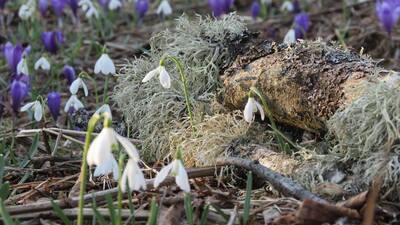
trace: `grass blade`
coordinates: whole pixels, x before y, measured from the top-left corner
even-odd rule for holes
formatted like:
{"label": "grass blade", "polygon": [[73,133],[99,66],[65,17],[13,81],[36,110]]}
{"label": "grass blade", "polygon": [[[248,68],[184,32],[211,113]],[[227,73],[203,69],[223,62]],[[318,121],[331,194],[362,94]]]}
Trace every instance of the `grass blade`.
{"label": "grass blade", "polygon": [[158,207],[155,197],[153,197],[151,204],[150,216],[146,224],[147,225],[155,225],[157,224],[158,208]]}
{"label": "grass blade", "polygon": [[206,225],[207,219],[208,214],[210,205],[208,204],[206,205],[205,205],[202,213],[200,221],[200,225]]}
{"label": "grass blade", "polygon": [[184,206],[186,214],[187,223],[190,225],[194,225],[193,216],[193,208],[191,202],[191,198],[189,193],[185,193],[184,202]]}
{"label": "grass blade", "polygon": [[250,170],[247,175],[246,192],[245,200],[244,204],[243,215],[243,225],[247,225],[249,220],[250,209],[251,205],[251,195],[253,179],[252,177],[252,173]]}
{"label": "grass blade", "polygon": [[108,194],[104,197],[106,197],[107,204],[110,214],[111,221],[113,225],[116,225],[117,223],[117,216],[115,212],[115,208],[114,208],[112,196],[109,194]]}
{"label": "grass blade", "polygon": [[72,223],[64,213],[63,211],[58,204],[59,203],[57,203],[52,200],[51,202],[53,209],[53,210],[58,217],[62,220],[63,224],[68,225],[72,225]]}

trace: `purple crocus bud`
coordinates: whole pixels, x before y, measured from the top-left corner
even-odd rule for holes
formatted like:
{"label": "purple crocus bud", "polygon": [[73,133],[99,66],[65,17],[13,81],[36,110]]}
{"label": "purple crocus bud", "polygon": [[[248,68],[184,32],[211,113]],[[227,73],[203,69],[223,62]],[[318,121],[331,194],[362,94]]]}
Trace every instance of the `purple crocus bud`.
{"label": "purple crocus bud", "polygon": [[260,12],[260,4],[256,1],[254,1],[251,6],[251,13],[254,20],[256,20]]}
{"label": "purple crocus bud", "polygon": [[304,37],[309,27],[309,15],[306,13],[300,13],[295,16],[294,20],[295,28],[294,26],[295,31],[295,35],[296,39],[300,39]]}
{"label": "purple crocus bud", "polygon": [[296,14],[301,12],[301,8],[300,3],[298,0],[294,0],[292,1],[293,7],[293,13],[294,13]]}
{"label": "purple crocus bud", "polygon": [[377,1],[376,4],[376,10],[377,16],[382,25],[386,31],[389,35],[392,33],[393,28],[397,22],[399,17],[399,4],[397,1],[391,0],[387,0],[385,1]]}
{"label": "purple crocus bud", "polygon": [[78,7],[79,9],[78,1],[80,0],[69,0],[69,2],[68,2],[72,12],[75,17],[79,16],[78,15]]}
{"label": "purple crocus bud", "polygon": [[222,0],[208,0],[208,3],[212,11],[213,16],[216,17],[220,17],[223,13],[223,11]]}
{"label": "purple crocus bud", "polygon": [[224,13],[228,13],[230,9],[233,5],[234,4],[234,0],[222,0],[223,11]]}
{"label": "purple crocus bud", "polygon": [[108,0],[98,0],[99,5],[105,9],[107,9],[108,4]]}
{"label": "purple crocus bud", "polygon": [[41,12],[42,17],[45,17],[47,13],[48,5],[48,0],[39,0],[38,6],[39,8],[40,14]]}
{"label": "purple crocus bud", "polygon": [[6,5],[7,0],[0,0],[0,10],[3,10],[5,7],[5,3]]}
{"label": "purple crocus bud", "polygon": [[10,69],[13,73],[16,73],[17,69],[17,66],[22,57],[24,50],[22,46],[23,45],[17,44],[14,46],[9,42],[7,42],[4,47],[3,52],[5,58]]}
{"label": "purple crocus bud", "polygon": [[12,81],[11,85],[10,90],[12,101],[12,107],[15,114],[18,114],[21,103],[22,103],[28,94],[29,90],[29,83],[25,82],[30,78],[26,75],[21,75]]}
{"label": "purple crocus bud", "polygon": [[60,18],[61,16],[62,18],[63,11],[65,7],[66,3],[66,0],[52,0],[51,3],[52,3],[52,7],[56,16]]}
{"label": "purple crocus bud", "polygon": [[47,104],[50,112],[54,120],[57,121],[58,116],[60,115],[61,99],[61,95],[57,92],[50,92],[47,96]]}
{"label": "purple crocus bud", "polygon": [[148,0],[137,0],[135,6],[136,11],[138,14],[140,19],[142,19],[145,15],[148,10],[149,6],[149,4]]}
{"label": "purple crocus bud", "polygon": [[69,66],[70,65],[66,65],[63,67],[62,74],[67,81],[68,85],[72,85],[71,84],[76,78],[76,73],[73,67]]}
{"label": "purple crocus bud", "polygon": [[43,43],[46,50],[53,54],[56,54],[58,49],[58,45],[62,44],[64,42],[64,38],[61,32],[59,31],[51,31],[49,32],[44,32],[41,34],[41,38]]}

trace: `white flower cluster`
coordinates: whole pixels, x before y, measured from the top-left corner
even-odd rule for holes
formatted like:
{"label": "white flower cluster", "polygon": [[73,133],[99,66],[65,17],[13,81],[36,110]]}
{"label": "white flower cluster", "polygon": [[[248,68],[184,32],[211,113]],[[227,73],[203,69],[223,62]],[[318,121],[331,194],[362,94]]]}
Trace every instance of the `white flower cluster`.
{"label": "white flower cluster", "polygon": [[26,3],[21,5],[18,12],[18,16],[23,20],[27,20],[31,18],[34,14],[36,10],[36,1],[34,0],[28,0]]}

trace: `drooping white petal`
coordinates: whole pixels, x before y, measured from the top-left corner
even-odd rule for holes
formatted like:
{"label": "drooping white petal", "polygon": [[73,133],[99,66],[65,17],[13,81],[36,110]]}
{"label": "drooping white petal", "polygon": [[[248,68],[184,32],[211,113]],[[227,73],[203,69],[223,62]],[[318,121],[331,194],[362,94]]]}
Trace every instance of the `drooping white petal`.
{"label": "drooping white petal", "polygon": [[114,10],[121,7],[122,5],[122,3],[118,0],[110,0],[109,5],[108,3],[108,7],[110,10]]}
{"label": "drooping white petal", "polygon": [[158,8],[157,9],[157,14],[161,14],[161,13],[165,16],[167,16],[171,14],[172,14],[172,9],[168,1],[169,0],[162,0]]}
{"label": "drooping white petal", "polygon": [[114,130],[111,128],[105,127],[93,141],[90,146],[88,152],[87,159],[88,165],[96,165],[98,166],[104,163],[109,160],[109,159],[112,155],[111,153],[113,144],[117,144],[114,135]]}
{"label": "drooping white petal", "polygon": [[178,165],[178,169],[177,174],[175,178],[176,183],[180,188],[181,189],[186,192],[190,192],[190,186],[187,173],[181,160],[176,160]]}
{"label": "drooping white petal", "polygon": [[146,75],[143,79],[142,82],[144,82],[142,83],[147,82],[158,74],[160,73],[160,67],[156,67],[158,68],[154,69],[148,73]]}
{"label": "drooping white petal", "polygon": [[255,102],[254,98],[250,97],[249,97],[244,109],[244,118],[246,122],[251,123],[253,119],[255,105],[254,101]]}
{"label": "drooping white petal", "polygon": [[23,57],[19,62],[17,65],[17,74],[22,74],[29,75],[29,71],[27,63],[25,58]]}
{"label": "drooping white petal", "polygon": [[83,80],[81,78],[81,84],[84,91],[84,95],[87,97],[89,93],[88,94],[88,90],[87,86]]}
{"label": "drooping white petal", "polygon": [[114,134],[119,143],[120,143],[125,150],[129,157],[135,159],[135,160],[139,160],[139,155],[136,147],[131,143],[129,139],[124,137],[120,135],[114,131]]}
{"label": "drooping white petal", "polygon": [[36,70],[41,69],[47,71],[49,71],[51,66],[49,62],[45,57],[42,57],[38,60],[37,60],[34,66],[35,71]]}
{"label": "drooping white petal", "polygon": [[64,106],[64,111],[67,112],[68,112],[71,107],[73,107],[75,111],[76,110],[77,110],[81,108],[84,108],[84,106],[82,102],[78,99],[76,95],[71,95],[71,96],[66,103],[65,108]]}
{"label": "drooping white petal", "polygon": [[43,108],[40,102],[39,101],[35,101],[35,103],[33,107],[34,111],[34,116],[35,120],[39,122],[42,118],[43,112]]}
{"label": "drooping white petal", "polygon": [[31,109],[35,103],[36,101],[28,103],[27,104],[21,107],[20,111],[23,112]]}
{"label": "drooping white petal", "polygon": [[114,157],[110,152],[109,155],[105,158],[108,159],[104,162],[98,165],[97,166],[93,174],[95,177],[103,175],[107,175],[111,173],[113,174],[113,178],[114,180],[118,180],[119,176],[119,169],[118,164]]}
{"label": "drooping white petal", "polygon": [[286,44],[291,44],[296,42],[295,34],[295,30],[294,29],[290,29],[285,36],[283,42]]}
{"label": "drooping white petal", "polygon": [[71,94],[76,95],[80,87],[81,83],[81,78],[78,78],[74,80],[71,84],[69,89]]}
{"label": "drooping white petal", "polygon": [[287,11],[292,12],[294,9],[293,3],[290,1],[285,1],[282,5],[280,9],[282,10],[280,11]]}
{"label": "drooping white petal", "polygon": [[107,104],[103,104],[101,107],[96,110],[95,114],[100,115],[102,115],[104,113],[108,113],[107,117],[108,116],[112,121],[112,114],[110,106]]}
{"label": "drooping white petal", "polygon": [[146,181],[144,177],[143,173],[138,165],[137,161],[131,158],[130,158],[127,163],[124,171],[121,183],[121,188],[123,192],[126,192],[126,181],[128,181],[129,189],[138,191],[139,190],[145,190],[146,188]]}
{"label": "drooping white petal", "polygon": [[165,179],[169,174],[173,167],[174,166],[173,163],[171,163],[161,169],[159,173],[156,176],[154,182],[154,187],[157,188]]}
{"label": "drooping white petal", "polygon": [[95,65],[94,72],[97,74],[101,73],[105,75],[114,75],[116,72],[115,66],[113,62],[109,56],[107,54],[103,53],[99,59],[97,61]]}
{"label": "drooping white petal", "polygon": [[162,66],[160,70],[159,80],[160,80],[161,85],[165,88],[170,88],[171,86],[171,79],[167,71],[166,71],[165,67]]}
{"label": "drooping white petal", "polygon": [[263,108],[261,104],[260,104],[256,101],[255,100],[255,104],[259,112],[260,112],[261,118],[263,121],[265,118],[265,113]]}

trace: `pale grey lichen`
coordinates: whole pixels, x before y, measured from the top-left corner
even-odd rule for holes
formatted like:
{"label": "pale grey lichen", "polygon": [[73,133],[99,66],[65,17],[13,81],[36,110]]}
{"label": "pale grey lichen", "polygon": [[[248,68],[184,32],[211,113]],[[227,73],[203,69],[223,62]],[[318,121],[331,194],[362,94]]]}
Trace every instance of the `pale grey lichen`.
{"label": "pale grey lichen", "polygon": [[190,21],[187,16],[183,16],[178,19],[174,30],[166,30],[155,35],[150,41],[151,48],[146,56],[131,60],[124,66],[119,74],[118,82],[114,90],[112,97],[116,102],[132,132],[132,136],[138,138],[143,142],[141,147],[143,159],[153,161],[167,155],[170,149],[169,138],[171,132],[177,133],[177,129],[186,129],[181,123],[185,124],[186,112],[181,83],[175,65],[169,62],[165,65],[172,78],[172,85],[170,89],[163,89],[156,78],[146,83],[141,82],[146,73],[157,67],[161,57],[165,55],[176,56],[183,64],[187,75],[192,104],[196,107],[202,104],[208,104],[214,97],[216,91],[220,85],[218,77],[221,68],[230,63],[231,58],[228,46],[231,40],[239,36],[246,31],[245,25],[237,15],[231,14],[217,20],[210,17],[205,18],[200,16],[194,21]]}

